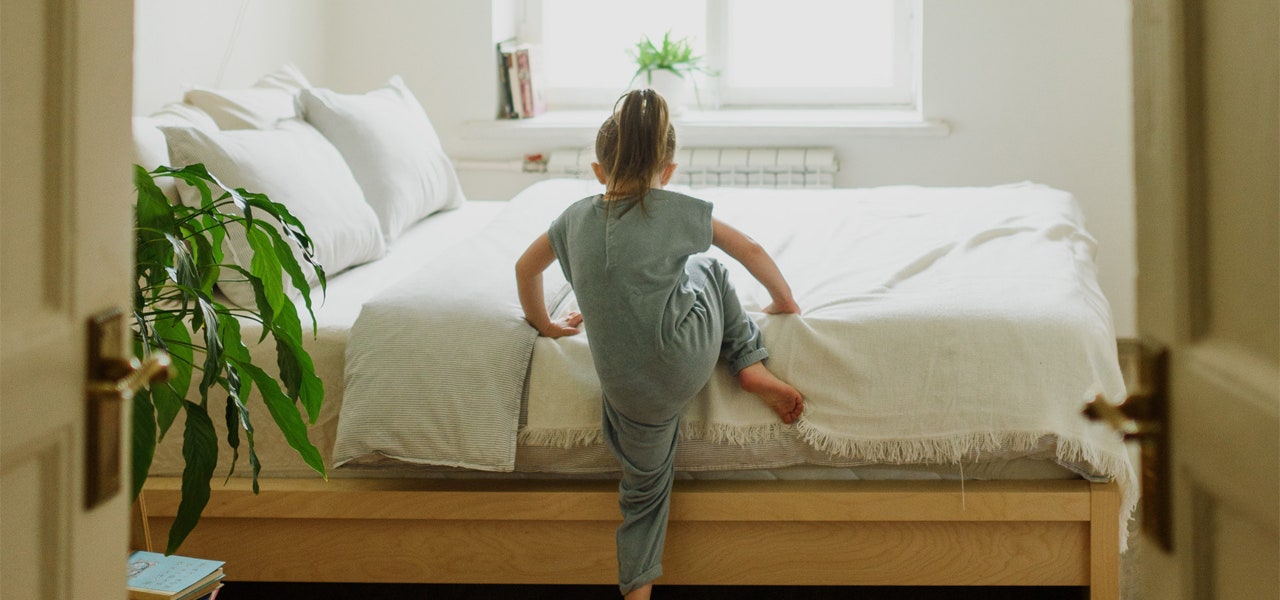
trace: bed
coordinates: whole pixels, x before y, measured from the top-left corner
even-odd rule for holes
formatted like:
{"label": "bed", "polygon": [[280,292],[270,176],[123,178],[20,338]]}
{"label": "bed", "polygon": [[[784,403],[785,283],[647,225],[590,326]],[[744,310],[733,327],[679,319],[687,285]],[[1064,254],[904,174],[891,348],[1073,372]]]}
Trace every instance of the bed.
{"label": "bed", "polygon": [[[727,376],[711,382],[687,412],[662,584],[1088,586],[1092,598],[1117,598],[1124,527],[1136,501],[1134,474],[1120,438],[1077,414],[1093,395],[1125,396],[1108,307],[1095,281],[1092,240],[1069,193],[1026,183],[980,188],[893,187],[870,190],[695,190],[716,205],[716,215],[754,236],[773,252],[806,311],[804,317],[759,317],[777,372],[807,394],[807,416],[797,427],[782,427],[744,401]],[[329,393],[311,437],[331,470],[329,482],[314,477],[275,433],[260,427],[258,445],[264,476],[259,496],[238,476],[219,486],[182,552],[227,560],[229,577],[240,580],[474,583],[613,583],[616,476],[597,435],[598,411],[585,335],[553,340],[526,337],[508,319],[479,324],[498,342],[456,333],[452,310],[469,305],[519,320],[510,267],[519,251],[568,202],[597,191],[593,182],[552,179],[535,185],[510,202],[472,202],[427,218],[402,234],[384,258],[333,276],[309,348]],[[181,458],[177,443],[160,446],[144,495],[152,533],[159,543],[177,509]],[[431,387],[441,371],[478,362],[466,347],[517,349],[464,381],[506,390],[498,400],[467,389],[447,403]],[[730,265],[746,309],[757,311],[768,299],[740,268]],[[553,268],[546,279],[549,306],[559,313],[575,307]],[[449,318],[416,320],[403,311],[430,305]],[[480,452],[457,440],[487,435]],[[400,346],[406,333],[432,343]],[[421,296],[441,287],[455,288],[448,297]],[[483,432],[459,418],[478,413]],[[380,309],[387,314],[383,326],[368,320]],[[409,413],[395,410],[419,398]]]}
{"label": "bed", "polygon": [[[662,584],[1087,586],[1093,599],[1118,599],[1120,555],[1137,494],[1132,467],[1119,436],[1080,417],[1080,407],[1097,393],[1124,398],[1109,307],[1097,284],[1091,239],[1071,195],[1042,185],[1025,183],[977,188],[895,187],[863,190],[697,189],[692,192],[716,204],[715,214],[763,242],[789,278],[805,315],[758,318],[773,355],[769,366],[807,395],[805,417],[785,428],[722,374],[707,385],[685,415]],[[326,387],[326,400],[309,434],[330,473],[327,481],[315,476],[272,426],[256,428],[262,492],[254,496],[243,468],[219,485],[181,553],[225,560],[228,579],[248,581],[613,584],[617,473],[598,435],[598,398],[584,335],[541,340],[521,321],[512,272],[515,257],[565,204],[599,190],[595,183],[569,179],[543,180],[508,202],[464,201],[454,170],[421,106],[399,77],[363,95],[314,88],[296,68],[285,67],[244,90],[191,89],[184,99],[134,123],[140,165],[203,163],[225,183],[268,194],[305,222],[330,272],[328,293],[316,313],[316,336],[304,342]],[[142,498],[150,536],[160,548],[180,500],[181,436],[171,434],[159,445]],[[545,278],[547,303],[557,313],[575,305],[553,266]],[[765,297],[740,268],[728,264],[745,308],[758,311]],[[269,344],[250,349],[259,365],[275,363]],[[169,187],[173,200],[192,202],[191,191]]]}

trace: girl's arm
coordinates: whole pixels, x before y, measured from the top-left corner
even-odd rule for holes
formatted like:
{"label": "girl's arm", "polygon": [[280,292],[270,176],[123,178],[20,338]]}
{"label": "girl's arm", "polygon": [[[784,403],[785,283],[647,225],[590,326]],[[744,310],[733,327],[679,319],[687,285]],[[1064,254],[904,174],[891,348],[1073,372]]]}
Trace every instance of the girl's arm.
{"label": "girl's arm", "polygon": [[519,298],[525,318],[543,336],[554,338],[580,333],[578,327],[582,322],[580,313],[573,312],[561,319],[552,322],[545,304],[542,273],[556,258],[547,233],[543,233],[530,246],[518,260],[515,267]]}
{"label": "girl's arm", "polygon": [[713,244],[744,265],[747,269],[766,289],[770,293],[772,301],[770,305],[764,308],[764,312],[771,314],[788,313],[798,314],[801,312],[784,277],[774,261],[765,249],[748,236],[713,217]]}

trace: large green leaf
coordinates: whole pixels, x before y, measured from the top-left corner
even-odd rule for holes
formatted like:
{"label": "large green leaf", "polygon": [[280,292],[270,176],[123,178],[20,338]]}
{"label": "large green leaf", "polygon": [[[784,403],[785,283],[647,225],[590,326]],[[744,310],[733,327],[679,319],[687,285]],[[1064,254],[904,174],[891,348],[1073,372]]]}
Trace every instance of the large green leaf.
{"label": "large green leaf", "polygon": [[[226,409],[224,414],[226,429],[226,437],[228,445],[233,450],[232,459],[232,463],[229,467],[227,475],[227,481],[234,475],[236,464],[238,463],[240,442],[239,433],[239,409],[233,394],[228,394],[226,404]],[[228,385],[232,388],[237,387],[237,385]]]}
{"label": "large green leaf", "polygon": [[170,528],[166,554],[173,554],[198,522],[201,514],[210,497],[210,481],[217,464],[218,448],[216,432],[204,406],[190,402],[183,402],[186,414],[183,449],[185,466],[182,477],[181,498],[175,519]]}
{"label": "large green leaf", "polygon": [[204,371],[199,388],[203,405],[207,399],[209,388],[217,383],[220,374],[223,368],[223,361],[224,347],[219,332],[222,322],[235,320],[234,318],[222,319],[220,315],[226,312],[226,308],[206,298],[202,297],[197,299],[200,317],[197,326],[203,324],[205,343],[205,349]]}
{"label": "large green leaf", "polygon": [[269,236],[258,227],[252,227],[246,233],[247,239],[253,252],[249,271],[262,282],[263,294],[273,312],[278,312],[288,300],[283,288],[282,267],[276,255],[274,247]]}
{"label": "large green leaf", "polygon": [[157,440],[156,433],[156,424],[154,408],[150,399],[148,390],[144,389],[134,394],[132,412],[132,435],[131,452],[132,460],[130,501],[136,500],[147,477],[154,455]]}
{"label": "large green leaf", "polygon": [[280,369],[281,381],[286,383],[286,390],[290,398],[299,399],[307,412],[310,423],[314,424],[318,417],[324,395],[323,382],[316,376],[313,361],[302,345],[300,325],[296,311],[292,306],[287,306],[276,319],[276,326],[272,331],[276,343],[277,363]]}
{"label": "large green leaf", "polygon": [[314,244],[300,221],[283,205],[272,201],[264,195],[244,192],[244,197],[249,204],[271,215],[281,224],[280,233],[292,241],[302,253],[304,260],[308,262],[316,273],[322,289],[327,288],[326,275],[323,267],[316,258]]}
{"label": "large green leaf", "polygon": [[[292,285],[299,293],[311,318],[313,336],[318,331],[312,307],[311,290],[308,280],[294,256],[292,248],[289,243],[275,229],[264,229],[265,233],[271,237],[276,257],[284,270],[289,276]],[[323,268],[318,270],[323,276]]]}
{"label": "large green leaf", "polygon": [[259,490],[258,478],[261,470],[261,465],[256,453],[255,434],[248,407],[243,403],[243,397],[249,393],[252,388],[252,380],[243,380],[234,366],[229,366],[228,371],[228,381],[233,383],[229,388],[237,391],[229,395],[229,400],[233,405],[228,405],[228,428],[234,427],[230,420],[234,411],[235,416],[239,421],[239,425],[244,431],[247,444],[251,469],[253,493],[257,494]]}
{"label": "large green leaf", "polygon": [[169,381],[151,386],[156,412],[156,418],[162,439],[170,427],[182,405],[182,401],[190,386],[194,361],[194,350],[191,345],[190,335],[185,324],[177,314],[164,314],[154,320],[154,332],[158,339],[164,342],[162,348],[170,355],[171,361]]}
{"label": "large green leaf", "polygon": [[224,341],[225,354],[228,360],[243,375],[247,374],[258,387],[269,412],[289,443],[316,472],[325,475],[325,469],[319,452],[307,437],[306,426],[293,402],[280,388],[276,380],[260,368],[252,364],[248,351],[241,341],[239,323],[233,319],[224,319],[221,324],[220,332]]}

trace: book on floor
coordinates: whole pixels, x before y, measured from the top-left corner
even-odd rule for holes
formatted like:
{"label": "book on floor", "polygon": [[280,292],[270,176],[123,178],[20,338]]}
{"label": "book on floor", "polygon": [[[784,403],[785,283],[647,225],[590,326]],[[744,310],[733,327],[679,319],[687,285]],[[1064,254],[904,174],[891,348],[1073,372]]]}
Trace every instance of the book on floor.
{"label": "book on floor", "polygon": [[222,568],[224,562],[173,555],[167,556],[153,552],[137,551],[129,555],[127,584],[129,600],[196,600],[216,594],[224,574]]}

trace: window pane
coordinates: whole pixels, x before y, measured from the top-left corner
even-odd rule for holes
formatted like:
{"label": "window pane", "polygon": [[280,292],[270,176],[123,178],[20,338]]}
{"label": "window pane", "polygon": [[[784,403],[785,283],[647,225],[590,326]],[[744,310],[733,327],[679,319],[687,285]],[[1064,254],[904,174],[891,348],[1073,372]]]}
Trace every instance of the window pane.
{"label": "window pane", "polygon": [[894,0],[790,0],[784,3],[766,0],[732,0],[727,3],[728,18],[725,78],[730,86],[770,88],[801,87],[841,88],[888,87],[894,85]]}
{"label": "window pane", "polygon": [[542,9],[544,69],[548,85],[552,87],[616,87],[620,92],[628,83],[637,69],[628,51],[646,35],[659,44],[665,32],[670,31],[674,39],[689,37],[698,56],[706,53],[706,1],[671,0],[543,0]]}

